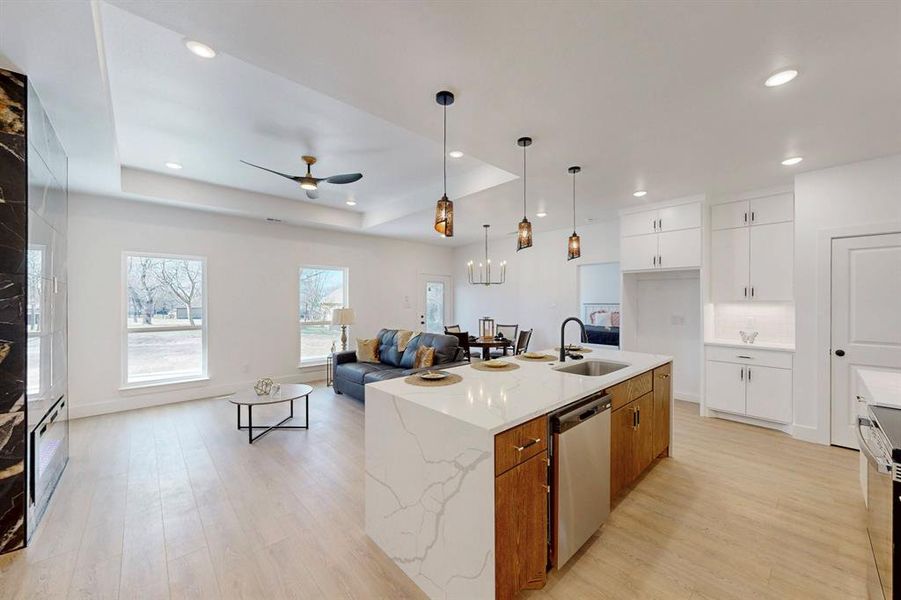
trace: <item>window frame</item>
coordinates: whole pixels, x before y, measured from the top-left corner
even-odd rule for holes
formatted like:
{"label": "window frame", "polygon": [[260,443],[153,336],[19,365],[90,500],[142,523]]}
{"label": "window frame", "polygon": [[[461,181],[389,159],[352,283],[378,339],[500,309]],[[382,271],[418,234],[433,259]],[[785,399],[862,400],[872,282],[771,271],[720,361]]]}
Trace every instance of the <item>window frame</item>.
{"label": "window frame", "polygon": [[326,364],[327,356],[309,358],[304,359],[301,352],[302,344],[302,335],[301,330],[304,325],[332,325],[331,320],[304,321],[300,319],[300,288],[302,271],[306,269],[313,270],[317,269],[324,270],[343,271],[343,304],[341,308],[345,308],[349,307],[349,267],[330,265],[321,265],[301,264],[297,270],[297,294],[296,294],[298,314],[297,325],[298,341],[297,339],[298,361],[298,368],[304,367],[317,366]]}
{"label": "window frame", "polygon": [[[209,380],[208,359],[209,332],[208,315],[208,283],[207,260],[205,256],[133,250],[125,250],[121,254],[120,325],[120,390],[164,386]],[[202,270],[201,295],[202,293],[201,326],[163,326],[151,328],[128,328],[128,319],[129,300],[128,293],[128,261],[129,257],[140,257],[200,261]],[[146,332],[189,331],[201,330],[201,374],[186,376],[176,376],[140,381],[128,381],[128,337],[130,333]]]}

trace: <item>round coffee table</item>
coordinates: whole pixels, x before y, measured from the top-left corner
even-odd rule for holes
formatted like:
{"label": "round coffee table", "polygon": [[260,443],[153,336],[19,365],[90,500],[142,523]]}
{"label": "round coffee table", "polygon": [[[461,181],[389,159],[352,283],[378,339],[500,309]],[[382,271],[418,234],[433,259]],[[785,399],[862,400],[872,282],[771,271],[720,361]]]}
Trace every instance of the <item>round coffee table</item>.
{"label": "round coffee table", "polygon": [[[309,423],[309,395],[314,390],[311,386],[303,384],[282,384],[276,393],[268,395],[259,396],[252,390],[238,392],[228,398],[229,402],[235,404],[237,409],[237,430],[248,430],[248,440],[251,444],[271,431],[277,429],[308,429]],[[290,402],[290,415],[275,425],[253,426],[252,411],[254,406]],[[305,424],[301,426],[286,426],[285,423],[294,417],[294,400],[305,398]],[[241,421],[241,406],[247,406],[248,423],[245,427]],[[262,433],[254,436],[253,429],[265,429]]]}

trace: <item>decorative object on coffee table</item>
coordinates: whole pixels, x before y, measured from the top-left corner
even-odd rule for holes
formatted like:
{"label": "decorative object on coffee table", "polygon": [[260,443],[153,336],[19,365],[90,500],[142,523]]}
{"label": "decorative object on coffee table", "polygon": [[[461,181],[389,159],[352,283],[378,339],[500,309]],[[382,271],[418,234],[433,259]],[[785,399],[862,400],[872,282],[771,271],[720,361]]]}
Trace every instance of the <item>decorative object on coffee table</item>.
{"label": "decorative object on coffee table", "polygon": [[341,326],[341,337],[342,351],[347,351],[347,327],[353,324],[355,319],[354,309],[350,308],[335,308],[332,313],[332,324]]}
{"label": "decorative object on coffee table", "polygon": [[272,388],[273,384],[273,380],[267,377],[267,378],[259,378],[254,386],[254,390],[258,396],[263,396],[269,394]]}
{"label": "decorative object on coffee table", "polygon": [[[236,405],[237,411],[237,430],[248,430],[248,440],[251,444],[271,431],[278,429],[309,429],[309,395],[314,390],[311,386],[303,384],[284,384],[270,394],[260,395],[248,391],[238,392],[228,398],[229,402]],[[253,425],[252,411],[254,406],[290,402],[290,415],[274,425]],[[294,400],[305,398],[305,420],[303,426],[283,425],[294,417]],[[241,406],[247,406],[248,425],[243,425],[241,419]],[[264,431],[255,436],[254,430],[264,429]]]}

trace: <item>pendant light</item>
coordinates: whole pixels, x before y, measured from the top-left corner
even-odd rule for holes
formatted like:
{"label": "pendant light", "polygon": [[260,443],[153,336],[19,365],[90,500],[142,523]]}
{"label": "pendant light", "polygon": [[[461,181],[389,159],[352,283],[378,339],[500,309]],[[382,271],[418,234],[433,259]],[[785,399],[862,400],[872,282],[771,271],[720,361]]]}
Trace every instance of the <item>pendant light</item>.
{"label": "pendant light", "polygon": [[500,276],[497,280],[492,280],[491,265],[491,261],[488,255],[488,236],[489,224],[484,224],[485,234],[485,261],[479,263],[478,277],[474,271],[474,261],[469,261],[467,265],[468,271],[468,280],[470,284],[487,286],[494,285],[499,285],[505,283],[506,265],[506,261],[500,262]]}
{"label": "pendant light", "polygon": [[444,107],[444,136],[443,140],[444,190],[443,196],[437,202],[436,207],[434,229],[444,237],[453,237],[453,229],[454,211],[453,202],[448,199],[446,191],[447,185],[447,106],[451,105],[454,101],[454,95],[449,91],[441,91],[436,94],[436,100],[438,104]]}
{"label": "pendant light", "polygon": [[527,187],[526,178],[526,148],[532,144],[532,139],[529,137],[522,137],[517,140],[517,144],[523,148],[523,219],[519,224],[518,228],[517,247],[517,251],[532,247],[532,225],[527,219],[526,196]]}
{"label": "pendant light", "polygon": [[580,257],[580,238],[576,232],[575,194],[575,175],[581,171],[581,167],[577,166],[572,166],[567,171],[573,175],[573,225],[574,227],[572,235],[568,238],[568,247],[567,260],[572,260]]}

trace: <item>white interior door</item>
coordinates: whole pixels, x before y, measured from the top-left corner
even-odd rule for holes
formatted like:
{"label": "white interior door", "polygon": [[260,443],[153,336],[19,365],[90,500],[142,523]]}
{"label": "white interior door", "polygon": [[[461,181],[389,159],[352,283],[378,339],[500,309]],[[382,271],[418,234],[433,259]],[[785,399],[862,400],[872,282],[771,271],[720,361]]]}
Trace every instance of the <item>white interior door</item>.
{"label": "white interior door", "polygon": [[831,443],[856,449],[855,420],[857,415],[855,382],[857,369],[870,368],[901,371],[901,249],[901,233],[832,239],[831,296],[832,313],[831,318]]}
{"label": "white interior door", "polygon": [[421,274],[420,276],[419,317],[421,330],[430,333],[443,333],[445,325],[452,324],[448,322],[453,316],[452,303],[453,292],[451,276]]}

